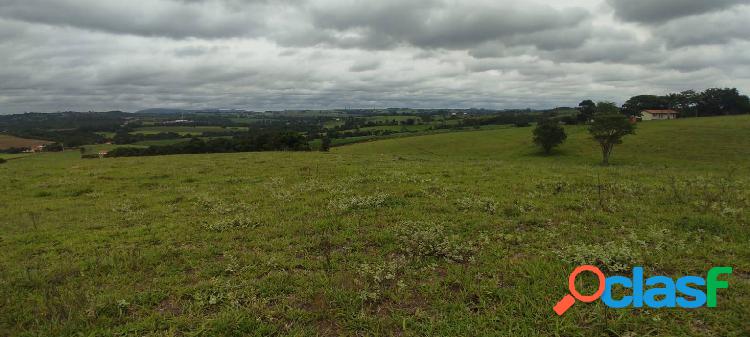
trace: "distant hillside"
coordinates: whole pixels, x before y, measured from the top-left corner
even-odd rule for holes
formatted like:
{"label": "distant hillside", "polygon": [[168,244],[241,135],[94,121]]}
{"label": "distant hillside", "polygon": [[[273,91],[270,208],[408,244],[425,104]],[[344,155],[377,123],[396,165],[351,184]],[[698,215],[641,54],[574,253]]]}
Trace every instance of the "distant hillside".
{"label": "distant hillside", "polygon": [[142,110],[135,112],[138,114],[184,114],[207,113],[228,113],[226,112],[235,113],[239,113],[252,112],[244,110],[222,109],[200,109],[196,110],[184,109],[162,108],[152,108],[148,109]]}

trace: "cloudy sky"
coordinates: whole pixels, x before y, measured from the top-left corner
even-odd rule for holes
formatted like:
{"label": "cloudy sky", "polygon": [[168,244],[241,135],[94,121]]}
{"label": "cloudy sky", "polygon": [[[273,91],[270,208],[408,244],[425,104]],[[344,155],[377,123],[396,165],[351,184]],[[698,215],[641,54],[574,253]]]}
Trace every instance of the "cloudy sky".
{"label": "cloudy sky", "polygon": [[736,87],[750,93],[750,0],[247,0],[0,0],[0,113],[73,110],[135,110],[152,107],[206,108],[211,107],[265,110],[309,108],[434,107],[537,108],[576,104],[584,98],[621,102],[633,95],[715,87]]}

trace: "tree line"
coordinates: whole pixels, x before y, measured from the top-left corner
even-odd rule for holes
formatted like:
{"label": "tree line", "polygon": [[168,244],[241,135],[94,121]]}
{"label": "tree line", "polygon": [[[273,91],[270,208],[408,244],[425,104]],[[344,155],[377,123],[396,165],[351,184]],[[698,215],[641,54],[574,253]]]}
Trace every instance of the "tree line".
{"label": "tree line", "polygon": [[107,154],[107,157],[121,157],[150,156],[182,154],[226,153],[243,152],[280,151],[310,151],[307,139],[297,132],[289,131],[280,131],[278,132],[266,132],[254,134],[249,134],[228,139],[226,138],[218,138],[207,140],[194,138],[189,141],[170,145],[150,146],[145,148],[135,147],[122,147],[114,149]]}

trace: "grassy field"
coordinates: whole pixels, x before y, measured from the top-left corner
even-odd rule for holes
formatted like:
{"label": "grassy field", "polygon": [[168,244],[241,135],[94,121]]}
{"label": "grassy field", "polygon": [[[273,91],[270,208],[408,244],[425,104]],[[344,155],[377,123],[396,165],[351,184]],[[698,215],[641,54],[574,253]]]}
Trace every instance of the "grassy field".
{"label": "grassy field", "polygon": [[13,136],[5,134],[0,133],[0,149],[17,148],[28,148],[41,145],[47,144],[52,142],[42,140],[28,139],[20,138]]}
{"label": "grassy field", "polygon": [[[77,152],[40,154],[0,164],[0,329],[0,336],[237,336],[252,335],[549,336],[747,336],[750,331],[750,178],[750,118],[742,116],[641,123],[637,134],[615,149],[612,166],[602,168],[598,149],[582,127],[568,127],[569,141],[552,156],[543,156],[531,143],[532,128],[509,128],[392,139],[333,148],[331,153],[251,153],[81,160]],[[628,267],[643,265],[647,275],[703,275],[713,266],[734,266],[729,289],[720,289],[717,309],[606,309],[600,302],[575,305],[564,317],[557,317],[551,307],[566,293],[568,274],[581,263],[597,263],[609,274],[628,274]],[[592,284],[583,284],[580,292],[591,292]]]}

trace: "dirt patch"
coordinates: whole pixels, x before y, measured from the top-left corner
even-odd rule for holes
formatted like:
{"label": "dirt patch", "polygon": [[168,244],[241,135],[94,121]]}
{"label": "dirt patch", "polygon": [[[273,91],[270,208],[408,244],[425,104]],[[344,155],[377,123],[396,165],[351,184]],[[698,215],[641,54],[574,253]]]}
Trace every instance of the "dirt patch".
{"label": "dirt patch", "polygon": [[47,144],[49,144],[52,142],[41,140],[20,138],[13,136],[5,134],[0,134],[0,149],[19,148],[30,148]]}
{"label": "dirt patch", "polygon": [[179,315],[183,312],[181,308],[175,299],[168,297],[159,303],[156,309],[159,313],[164,314]]}

